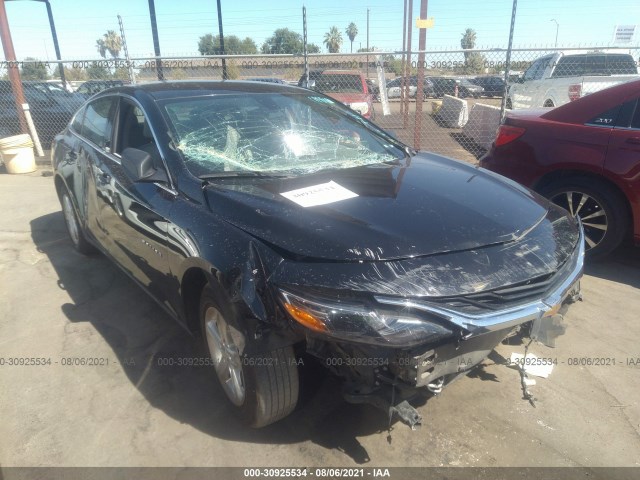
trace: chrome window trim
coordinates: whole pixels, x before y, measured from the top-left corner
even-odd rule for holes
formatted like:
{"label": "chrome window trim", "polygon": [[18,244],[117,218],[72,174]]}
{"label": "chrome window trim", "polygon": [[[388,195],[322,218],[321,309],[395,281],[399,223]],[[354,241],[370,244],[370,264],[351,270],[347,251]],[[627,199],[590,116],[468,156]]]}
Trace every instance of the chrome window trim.
{"label": "chrome window trim", "polygon": [[541,319],[548,312],[563,302],[575,287],[583,273],[585,246],[583,229],[580,222],[580,233],[577,245],[566,267],[570,272],[553,291],[540,300],[511,308],[479,314],[470,314],[441,307],[425,301],[381,296],[373,296],[379,303],[433,313],[470,332],[474,336],[489,332],[511,328],[526,322]]}

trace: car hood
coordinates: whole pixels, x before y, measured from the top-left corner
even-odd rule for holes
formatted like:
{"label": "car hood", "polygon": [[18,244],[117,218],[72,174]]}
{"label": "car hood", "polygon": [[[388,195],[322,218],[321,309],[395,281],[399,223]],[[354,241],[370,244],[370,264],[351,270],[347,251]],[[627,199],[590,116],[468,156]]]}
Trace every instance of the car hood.
{"label": "car hood", "polygon": [[[521,237],[537,225],[546,215],[548,203],[532,192],[483,169],[432,154],[419,154],[394,166],[385,164],[322,172],[291,178],[253,178],[214,180],[204,189],[211,211],[226,221],[269,245],[285,257],[329,261],[371,261],[407,258],[466,250],[513,241]],[[281,194],[308,187],[310,193],[331,181],[350,192],[352,198],[304,207]]]}

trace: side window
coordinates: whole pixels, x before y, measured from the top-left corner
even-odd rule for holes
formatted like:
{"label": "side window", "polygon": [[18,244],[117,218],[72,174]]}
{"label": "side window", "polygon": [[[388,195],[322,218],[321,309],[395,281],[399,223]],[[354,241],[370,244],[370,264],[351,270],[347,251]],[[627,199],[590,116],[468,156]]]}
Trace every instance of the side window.
{"label": "side window", "polygon": [[82,123],[85,111],[85,109],[84,108],[77,112],[71,125],[72,130],[79,134],[81,133],[82,129]]}
{"label": "side window", "polygon": [[634,116],[634,112],[636,112],[635,119],[636,117],[636,126],[637,124],[637,114],[638,110],[636,109],[637,99],[629,101],[622,105],[616,121],[616,127],[625,128],[640,128],[631,126]]}
{"label": "side window", "polygon": [[92,102],[85,107],[85,112],[82,124],[81,135],[97,145],[101,148],[106,149],[111,147],[111,136],[113,128],[113,122],[114,108],[116,104],[116,97],[103,97]]}
{"label": "side window", "polygon": [[523,76],[523,81],[528,81],[536,79],[536,75],[545,59],[538,59],[527,69]]}
{"label": "side window", "polygon": [[634,115],[632,119],[630,127],[634,129],[640,129],[640,108],[637,107],[639,106],[636,106]]}
{"label": "side window", "polygon": [[571,55],[569,56],[564,56],[559,60],[557,65],[552,74],[553,78],[569,77],[578,76],[583,76],[585,73],[585,69],[586,55]]}
{"label": "side window", "polygon": [[120,114],[119,133],[115,153],[120,155],[126,148],[132,148],[144,151],[150,155],[156,168],[163,168],[161,157],[146,116],[142,109],[138,105],[124,99],[121,102]]}
{"label": "side window", "polygon": [[607,127],[611,128],[616,124],[616,120],[619,114],[622,105],[618,105],[614,107],[598,115],[597,115],[586,123],[587,125]]}

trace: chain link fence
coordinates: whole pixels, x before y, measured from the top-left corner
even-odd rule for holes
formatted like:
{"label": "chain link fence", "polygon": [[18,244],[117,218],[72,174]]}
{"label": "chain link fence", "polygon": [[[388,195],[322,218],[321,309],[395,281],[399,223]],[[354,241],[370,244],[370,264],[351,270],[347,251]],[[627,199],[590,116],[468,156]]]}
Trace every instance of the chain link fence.
{"label": "chain link fence", "polygon": [[[303,56],[285,55],[171,57],[100,60],[75,60],[60,62],[17,62],[0,67],[0,138],[21,132],[12,86],[8,77],[9,69],[20,69],[25,97],[43,148],[48,149],[53,137],[63,129],[78,108],[94,94],[111,86],[167,80],[242,80],[267,81],[308,87],[326,94],[346,104],[411,146],[474,163],[491,145],[505,108],[555,107],[615,84],[637,79],[640,49],[590,48],[514,49],[511,53],[511,62],[507,73],[506,49],[430,51],[417,53],[375,52],[352,54],[316,54],[308,56],[308,75]],[[64,70],[66,84],[60,80],[60,65]]]}

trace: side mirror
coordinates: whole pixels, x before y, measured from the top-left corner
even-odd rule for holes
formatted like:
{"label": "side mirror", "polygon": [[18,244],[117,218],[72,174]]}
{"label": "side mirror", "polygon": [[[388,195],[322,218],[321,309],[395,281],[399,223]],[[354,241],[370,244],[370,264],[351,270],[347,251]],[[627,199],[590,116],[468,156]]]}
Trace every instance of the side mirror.
{"label": "side mirror", "polygon": [[134,182],[168,182],[168,178],[164,170],[158,170],[153,165],[153,161],[150,154],[141,150],[131,148],[127,148],[122,152],[121,159],[122,165],[128,177]]}
{"label": "side mirror", "polygon": [[308,89],[312,89],[315,88],[316,82],[315,80],[311,79],[307,81],[303,81],[303,87]]}

